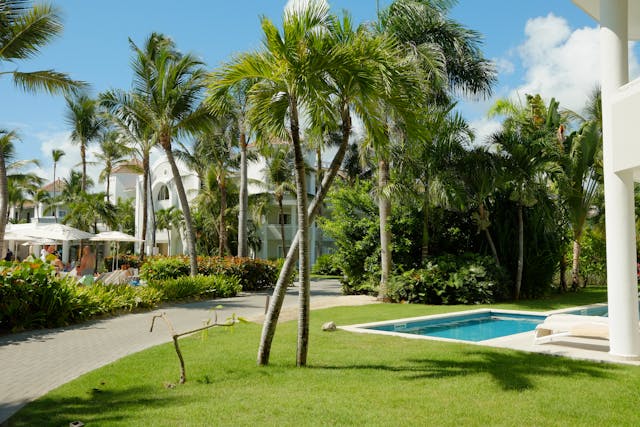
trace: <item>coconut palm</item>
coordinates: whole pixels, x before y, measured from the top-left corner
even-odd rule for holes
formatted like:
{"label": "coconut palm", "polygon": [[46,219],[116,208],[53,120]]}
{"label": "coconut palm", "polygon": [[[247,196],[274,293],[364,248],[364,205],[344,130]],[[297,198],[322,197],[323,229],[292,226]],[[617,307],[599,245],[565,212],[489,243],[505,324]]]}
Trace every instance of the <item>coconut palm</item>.
{"label": "coconut palm", "polygon": [[197,257],[190,209],[181,176],[174,157],[172,142],[177,136],[196,131],[208,122],[209,118],[205,110],[197,105],[204,85],[205,72],[200,61],[190,54],[182,54],[177,51],[174,43],[164,35],[154,33],[149,36],[142,49],[130,40],[131,47],[134,52],[133,66],[134,70],[134,91],[138,96],[139,102],[135,103],[143,123],[153,131],[153,139],[162,147],[171,168],[185,222],[187,251],[190,259],[190,272],[194,277],[197,273]]}
{"label": "coconut palm", "polygon": [[98,224],[101,223],[105,224],[113,230],[118,226],[117,219],[118,219],[116,207],[112,204],[106,201],[105,193],[101,192],[97,193],[87,193],[82,191],[75,194],[72,201],[67,204],[69,211],[62,221],[63,223],[88,232],[99,233]]}
{"label": "coconut palm", "polygon": [[[149,213],[149,202],[153,203],[149,196],[150,190],[150,153],[155,144],[153,129],[144,120],[143,111],[147,108],[143,105],[144,101],[141,95],[120,90],[110,90],[100,95],[100,105],[106,109],[106,116],[108,121],[117,128],[123,138],[141,161],[143,178],[142,193],[142,210],[141,239],[147,239],[147,233]],[[145,245],[140,245],[140,257],[144,259],[145,251]],[[151,247],[155,247],[155,233],[151,237]]]}
{"label": "coconut palm", "polygon": [[72,96],[65,97],[67,105],[66,122],[71,128],[71,138],[74,143],[80,146],[80,151],[82,167],[82,191],[87,191],[87,179],[86,164],[87,166],[86,152],[88,145],[98,138],[105,123],[98,114],[97,108],[98,106],[97,101],[89,97],[87,94],[82,93]]}
{"label": "coconut palm", "polygon": [[215,75],[209,86],[209,94],[206,100],[206,104],[214,116],[230,118],[235,121],[238,137],[238,146],[240,150],[239,170],[240,176],[240,188],[238,222],[238,257],[248,257],[248,183],[247,168],[249,159],[248,152],[248,146],[250,142],[250,138],[248,118],[249,100],[248,92],[255,81],[249,79],[241,81],[234,85],[229,87],[217,84]]}
{"label": "coconut palm", "polygon": [[[24,0],[0,1],[0,68],[7,62],[13,65],[20,61],[27,60],[38,54],[41,48],[62,32],[62,26],[58,10],[50,5],[32,5],[32,1]],[[23,90],[27,92],[35,92],[44,91],[51,94],[72,92],[84,86],[83,82],[73,80],[65,74],[51,70],[45,70],[29,72],[19,71],[15,69],[11,71],[2,71],[0,76],[8,74],[12,76],[14,83]],[[0,223],[0,240],[4,235],[8,205],[5,169],[0,166]],[[4,146],[3,151],[9,153],[16,136],[14,132],[2,130],[0,134]]]}
{"label": "coconut palm", "polygon": [[[54,6],[45,4],[34,6],[30,0],[11,0],[0,2],[0,68],[7,61],[13,65],[20,61],[27,60],[37,55],[42,47],[61,34],[63,27],[61,22],[59,10]],[[73,80],[65,74],[51,70],[25,72],[15,71],[3,71],[0,76],[8,74],[12,76],[15,85],[28,92],[35,92],[44,91],[52,94],[72,92],[85,85],[85,83]]]}
{"label": "coconut palm", "polygon": [[[7,159],[11,159],[15,153],[14,143],[17,139],[17,135],[14,131],[0,130],[0,241],[4,242],[4,234],[7,218],[9,198],[9,193],[7,177],[7,169],[6,165]],[[4,253],[4,246],[2,249],[2,253]]]}

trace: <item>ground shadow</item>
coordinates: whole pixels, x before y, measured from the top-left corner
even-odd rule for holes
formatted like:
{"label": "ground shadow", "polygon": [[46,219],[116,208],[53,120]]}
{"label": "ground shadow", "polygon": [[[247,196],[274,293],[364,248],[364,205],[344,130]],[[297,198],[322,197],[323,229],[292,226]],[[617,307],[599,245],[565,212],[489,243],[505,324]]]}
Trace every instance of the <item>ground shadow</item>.
{"label": "ground shadow", "polygon": [[407,359],[392,365],[367,364],[323,366],[319,365],[311,367],[317,369],[347,370],[354,369],[393,371],[403,373],[402,379],[410,381],[429,379],[445,379],[453,377],[469,376],[486,373],[505,391],[523,391],[535,388],[535,379],[541,377],[581,377],[588,376],[596,378],[605,378],[613,376],[621,368],[616,365],[572,360],[565,358],[526,353],[506,353],[487,350],[471,350],[466,352],[466,360],[438,359]]}

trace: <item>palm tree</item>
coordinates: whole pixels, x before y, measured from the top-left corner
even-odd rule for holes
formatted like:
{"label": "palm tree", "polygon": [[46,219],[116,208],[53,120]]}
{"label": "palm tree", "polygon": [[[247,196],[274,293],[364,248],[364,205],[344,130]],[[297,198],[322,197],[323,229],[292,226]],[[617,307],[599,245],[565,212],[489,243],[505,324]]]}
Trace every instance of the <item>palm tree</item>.
{"label": "palm tree", "polygon": [[[27,60],[38,54],[41,48],[61,33],[63,28],[58,9],[50,5],[34,5],[28,0],[11,0],[0,3],[0,61],[0,68],[6,62],[13,64],[19,61]],[[8,74],[12,76],[15,85],[28,92],[35,92],[44,91],[52,94],[72,92],[84,86],[83,82],[72,80],[66,74],[50,70],[46,70],[30,72],[15,71],[3,71],[0,75]]]}
{"label": "palm tree", "polygon": [[[33,5],[27,0],[2,1],[0,8],[0,68],[7,62],[13,64],[30,58],[38,54],[41,47],[47,44],[63,30],[58,10],[51,5]],[[50,70],[27,72],[14,70],[1,72],[0,75],[10,74],[16,86],[27,92],[35,92],[44,91],[51,94],[72,92],[84,86],[83,82],[72,80],[66,74]],[[6,170],[0,166],[0,233],[0,240],[4,235],[8,206],[7,193]],[[11,152],[11,146],[16,137],[15,132],[2,130],[0,134],[4,151]]]}
{"label": "palm tree", "polygon": [[[141,238],[146,240],[148,227],[150,192],[150,154],[155,142],[152,128],[145,121],[143,114],[145,109],[144,100],[140,94],[126,92],[119,90],[111,90],[100,95],[100,103],[107,111],[106,116],[108,121],[117,128],[126,141],[130,144],[137,156],[141,160],[143,177],[142,212]],[[140,256],[143,260],[145,253],[145,244],[140,246]],[[155,234],[152,234],[151,247],[155,246]]]}
{"label": "palm tree", "polygon": [[[388,8],[379,15],[381,30],[395,36],[406,48],[406,58],[414,62],[423,70],[424,90],[430,104],[448,104],[450,95],[455,92],[474,95],[489,95],[495,78],[495,74],[492,64],[483,57],[479,48],[481,40],[480,34],[466,28],[447,17],[449,10],[457,2],[434,0],[396,0]],[[378,298],[385,299],[387,281],[391,264],[391,238],[389,228],[387,224],[391,209],[390,199],[384,195],[390,193],[389,152],[380,141],[373,141],[377,144],[378,170],[378,189],[381,242],[381,278]],[[389,117],[389,129],[398,128],[399,123],[394,123],[393,117]],[[386,141],[397,136],[397,131],[383,136]]]}
{"label": "palm tree", "polygon": [[200,61],[190,54],[182,54],[177,51],[173,42],[163,35],[154,33],[146,40],[143,50],[130,40],[131,47],[134,52],[134,92],[139,95],[140,102],[135,103],[143,122],[153,130],[153,138],[163,149],[171,168],[185,222],[187,248],[190,259],[191,276],[197,275],[197,257],[190,209],[181,176],[173,154],[172,141],[176,136],[197,131],[208,122],[209,118],[205,110],[198,107],[199,96],[204,86],[205,72]]}
{"label": "palm tree", "polygon": [[97,101],[84,94],[79,94],[72,97],[66,96],[67,107],[66,122],[72,128],[71,135],[72,141],[80,146],[80,151],[82,167],[82,191],[87,191],[87,178],[86,167],[87,163],[86,156],[86,151],[89,144],[98,138],[103,127],[104,123],[97,113]]}
{"label": "palm tree", "polygon": [[9,192],[7,178],[7,167],[6,163],[7,159],[11,159],[15,153],[14,142],[17,138],[17,135],[14,131],[0,130],[0,239],[3,243],[2,254],[4,254],[4,234],[6,225],[9,199]]}
{"label": "palm tree", "polygon": [[527,94],[527,104],[521,107],[507,100],[499,100],[491,110],[491,114],[507,114],[502,130],[491,137],[491,142],[498,147],[498,152],[501,157],[502,171],[512,201],[516,202],[518,231],[518,256],[514,297],[519,300],[524,266],[524,208],[533,206],[538,200],[539,191],[546,191],[548,181],[559,169],[557,151],[557,132],[559,117],[557,111],[558,103],[552,99],[547,108],[539,95],[533,96]]}
{"label": "palm tree", "polygon": [[219,117],[231,117],[236,123],[238,138],[238,146],[240,150],[240,188],[238,222],[238,257],[248,257],[248,177],[247,173],[248,157],[248,147],[250,140],[248,117],[249,101],[249,90],[254,82],[250,80],[244,80],[231,87],[218,86],[215,75],[210,81],[210,87],[209,94],[205,102],[214,116]]}
{"label": "palm tree", "polygon": [[99,182],[106,182],[106,192],[107,202],[110,202],[110,177],[113,170],[118,166],[125,163],[129,160],[129,156],[133,151],[121,141],[119,132],[112,130],[105,130],[99,137],[100,150],[96,155],[97,162],[93,163],[104,165],[99,177]]}
{"label": "palm tree", "polygon": [[117,221],[118,217],[116,207],[112,204],[106,201],[105,193],[91,193],[82,192],[76,193],[72,201],[68,203],[69,212],[62,221],[64,223],[85,231],[98,233],[98,223],[104,223],[113,230],[118,226]]}
{"label": "palm tree", "polygon": [[[344,159],[352,129],[352,114],[356,114],[362,121],[370,134],[378,136],[384,134],[384,124],[380,107],[381,101],[400,115],[411,115],[413,106],[411,94],[419,93],[417,82],[407,68],[412,65],[397,61],[400,57],[398,47],[393,39],[384,35],[373,35],[364,27],[353,30],[349,16],[345,15],[341,21],[331,17],[331,32],[327,33],[322,46],[324,50],[317,55],[325,61],[322,65],[326,80],[317,82],[319,88],[314,91],[321,96],[308,105],[316,129],[328,119],[335,121],[340,130],[340,145],[324,177],[319,191],[315,196],[307,212],[307,220],[312,223]],[[291,272],[298,254],[302,254],[301,250],[302,234],[300,228],[290,245],[288,253],[280,273],[265,320],[258,355],[258,363],[263,365],[268,363],[271,345]],[[301,313],[305,310],[303,295],[301,301]],[[306,314],[302,313],[300,323],[304,322]]]}
{"label": "palm tree", "polygon": [[293,159],[291,153],[285,146],[273,145],[264,150],[266,158],[266,165],[262,172],[266,178],[263,184],[267,189],[273,193],[273,196],[278,206],[282,248],[283,255],[287,253],[283,201],[286,194],[295,194],[295,185],[293,181]]}
{"label": "palm tree", "polygon": [[309,232],[307,212],[307,198],[305,168],[300,127],[300,110],[313,101],[325,98],[321,88],[325,87],[323,72],[326,68],[327,59],[321,51],[323,35],[329,28],[331,22],[327,3],[312,1],[305,4],[297,3],[285,10],[282,32],[265,16],[261,23],[264,34],[264,50],[240,55],[224,67],[218,82],[220,86],[233,86],[243,81],[257,78],[258,82],[251,87],[251,103],[254,107],[250,114],[254,128],[258,134],[274,136],[282,140],[290,141],[294,155],[298,223],[300,236],[299,255],[299,280],[300,284],[299,299],[300,313],[296,362],[298,366],[305,366],[308,347],[310,274],[309,257]]}
{"label": "palm tree", "polygon": [[184,224],[184,217],[181,211],[177,210],[174,206],[172,206],[166,209],[161,209],[156,212],[156,227],[161,230],[166,230],[168,239],[168,255],[171,255],[171,233],[173,229],[181,230]]}
{"label": "palm tree", "polygon": [[[52,149],[53,169],[53,197],[52,197],[55,201],[56,195],[56,172],[57,164],[60,160],[65,154],[66,153],[62,150],[58,149]],[[57,223],[57,209],[54,209],[54,214],[55,220]]]}

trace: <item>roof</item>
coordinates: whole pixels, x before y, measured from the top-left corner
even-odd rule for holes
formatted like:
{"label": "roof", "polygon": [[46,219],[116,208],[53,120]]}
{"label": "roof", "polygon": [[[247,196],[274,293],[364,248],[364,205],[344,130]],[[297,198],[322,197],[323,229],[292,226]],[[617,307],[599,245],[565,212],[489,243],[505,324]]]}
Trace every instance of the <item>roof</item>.
{"label": "roof", "polygon": [[[628,25],[629,39],[634,40],[640,39],[640,1],[636,0],[629,0],[628,5]],[[600,22],[600,6],[601,0],[572,0],[576,5],[597,21]],[[605,0],[608,1],[612,0]]]}
{"label": "roof", "polygon": [[141,162],[136,159],[134,159],[119,165],[112,170],[111,174],[119,174],[117,173],[126,174],[142,174],[142,170],[143,166]]}
{"label": "roof", "polygon": [[[55,188],[56,192],[60,191],[66,187],[66,183],[65,182],[62,178],[58,178],[55,182],[56,183]],[[41,187],[41,190],[52,192],[54,191],[54,182],[52,181]]]}

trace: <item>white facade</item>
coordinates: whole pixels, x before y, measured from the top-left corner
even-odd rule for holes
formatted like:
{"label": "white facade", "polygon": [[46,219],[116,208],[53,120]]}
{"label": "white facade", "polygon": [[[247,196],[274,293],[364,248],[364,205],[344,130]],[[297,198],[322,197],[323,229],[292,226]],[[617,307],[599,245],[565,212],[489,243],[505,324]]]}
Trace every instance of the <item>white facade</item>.
{"label": "white facade", "polygon": [[[181,210],[179,199],[170,166],[165,155],[151,165],[151,174],[148,206],[149,212],[146,236],[142,236],[142,220],[143,176],[137,173],[115,173],[112,178],[110,192],[113,200],[135,197],[135,237],[145,240],[145,254],[183,254],[186,250],[186,242],[177,230],[172,230],[170,237],[167,230],[157,230],[155,234],[155,247],[153,243],[154,215],[150,212],[172,207]],[[282,246],[280,219],[277,204],[273,203],[266,210],[260,221],[258,233],[262,242],[261,249],[251,255],[259,258],[273,259],[285,256]],[[283,201],[284,211],[285,250],[288,248],[297,231],[296,201],[294,195],[287,195]],[[248,164],[249,195],[268,192],[265,186],[256,183],[265,181],[264,169],[266,165],[264,157]],[[188,200],[192,201],[198,193],[200,186],[200,181],[196,173],[192,171],[180,160],[176,159]],[[320,238],[321,234],[315,224],[311,224],[310,247],[311,262],[313,263],[318,255],[329,252],[333,241]],[[315,174],[311,173],[307,178],[308,193],[312,196],[315,192]],[[131,190],[132,183],[135,191]]]}
{"label": "white facade", "polygon": [[600,47],[603,135],[603,162],[605,193],[605,213],[607,248],[607,273],[609,316],[610,353],[615,356],[636,359],[640,357],[640,340],[637,280],[637,261],[635,231],[634,175],[640,168],[640,152],[637,148],[640,128],[634,113],[631,117],[626,112],[626,108],[635,108],[629,112],[637,113],[640,102],[640,85],[637,81],[629,84],[628,39],[640,37],[640,0],[573,0],[577,5],[600,22]]}

